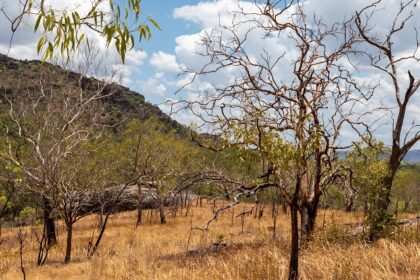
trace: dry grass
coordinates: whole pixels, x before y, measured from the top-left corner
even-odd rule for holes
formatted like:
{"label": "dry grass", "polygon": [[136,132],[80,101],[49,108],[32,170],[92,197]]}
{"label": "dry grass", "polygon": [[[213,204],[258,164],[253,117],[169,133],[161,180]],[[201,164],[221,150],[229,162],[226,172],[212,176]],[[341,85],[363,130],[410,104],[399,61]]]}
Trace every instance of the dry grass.
{"label": "dry grass", "polygon": [[[241,233],[240,218],[236,218],[231,226],[231,213],[227,212],[212,225],[209,232],[193,231],[189,245],[190,251],[186,252],[187,243],[191,221],[194,226],[203,226],[210,215],[209,207],[194,208],[192,217],[178,214],[176,218],[170,217],[166,226],[147,221],[135,230],[135,213],[131,212],[118,214],[111,222],[98,253],[90,261],[86,257],[86,246],[96,219],[93,215],[76,223],[72,264],[63,265],[65,236],[63,224],[59,224],[59,245],[53,248],[46,265],[37,268],[35,263],[37,251],[35,240],[28,228],[24,254],[27,279],[172,279],[214,279],[283,279],[287,276],[289,217],[285,215],[278,216],[278,239],[274,242],[270,231],[271,219],[267,213],[261,221],[252,217],[245,218],[244,232]],[[319,214],[317,235],[316,239],[301,251],[300,279],[420,279],[420,246],[418,232],[413,228],[411,234],[405,233],[409,238],[398,238],[398,240],[383,240],[373,245],[368,245],[347,235],[342,224],[361,221],[359,216],[338,211],[323,211]],[[3,242],[0,246],[0,279],[22,279],[19,264],[19,249],[16,229],[3,229]],[[212,249],[211,244],[222,235],[227,246],[220,249]],[[242,206],[236,211],[243,210]]]}

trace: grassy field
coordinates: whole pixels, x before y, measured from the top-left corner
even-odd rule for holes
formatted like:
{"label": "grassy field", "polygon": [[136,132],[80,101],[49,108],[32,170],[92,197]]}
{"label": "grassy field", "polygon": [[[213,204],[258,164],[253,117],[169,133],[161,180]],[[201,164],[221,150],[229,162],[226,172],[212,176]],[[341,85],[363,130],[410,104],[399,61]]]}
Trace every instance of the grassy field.
{"label": "grassy field", "polygon": [[[243,227],[240,217],[234,218],[232,223],[232,210],[227,211],[211,226],[209,231],[190,230],[191,226],[202,227],[211,215],[211,209],[208,205],[201,207],[193,207],[188,217],[178,212],[176,217],[169,216],[167,225],[158,224],[157,214],[153,220],[145,212],[144,223],[135,229],[136,212],[127,212],[116,215],[111,221],[98,253],[89,260],[86,256],[86,249],[89,238],[98,218],[90,215],[75,224],[73,259],[70,264],[63,265],[65,235],[63,223],[59,223],[59,244],[52,249],[46,264],[41,267],[36,267],[37,247],[36,238],[29,227],[22,229],[26,234],[24,246],[24,263],[27,279],[178,279],[233,279],[284,279],[287,275],[287,270],[289,243],[289,216],[280,213],[278,217],[276,239],[273,239],[271,212],[267,208],[264,217],[260,220],[251,216],[244,218]],[[420,246],[418,228],[405,229],[393,240],[381,240],[372,246],[346,233],[344,223],[361,222],[361,215],[329,210],[320,210],[316,235],[313,242],[302,248],[301,252],[300,273],[301,279],[420,279]],[[16,229],[3,228],[0,250],[0,279],[21,279],[19,245]],[[234,210],[233,216],[251,206],[240,206]],[[217,241],[227,245],[216,249],[212,244]]]}

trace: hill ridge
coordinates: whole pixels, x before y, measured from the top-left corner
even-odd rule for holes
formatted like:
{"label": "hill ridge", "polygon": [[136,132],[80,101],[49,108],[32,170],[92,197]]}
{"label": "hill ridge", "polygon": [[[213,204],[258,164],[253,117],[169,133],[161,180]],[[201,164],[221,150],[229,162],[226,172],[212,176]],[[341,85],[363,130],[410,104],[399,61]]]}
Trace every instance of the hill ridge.
{"label": "hill ridge", "polygon": [[[178,134],[185,136],[187,133],[187,128],[173,119],[162,111],[159,107],[148,102],[143,95],[123,85],[112,83],[113,89],[117,91],[110,96],[104,99],[107,107],[112,116],[114,123],[120,123],[134,119],[144,120],[154,116],[158,118],[163,123],[167,129],[175,129]],[[37,70],[41,67],[50,67],[55,70],[59,70],[67,75],[71,79],[81,78],[81,74],[71,70],[64,69],[57,65],[46,62],[42,62],[38,60],[21,60],[10,57],[0,53],[0,75],[3,79],[0,79],[0,87],[6,87],[13,86],[15,81],[29,81],[23,86],[30,87],[30,78],[36,78]],[[104,82],[94,77],[82,77],[88,82]],[[54,72],[59,74],[59,71]]]}

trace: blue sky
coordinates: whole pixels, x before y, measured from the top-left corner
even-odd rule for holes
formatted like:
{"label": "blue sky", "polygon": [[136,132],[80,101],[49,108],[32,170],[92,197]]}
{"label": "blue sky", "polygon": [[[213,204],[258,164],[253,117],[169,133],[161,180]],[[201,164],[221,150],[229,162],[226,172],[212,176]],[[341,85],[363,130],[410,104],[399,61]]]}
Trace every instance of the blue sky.
{"label": "blue sky", "polygon": [[[185,20],[174,18],[173,14],[175,9],[187,5],[193,5],[201,2],[197,0],[161,0],[157,1],[151,0],[143,0],[142,3],[144,12],[150,14],[159,24],[162,30],[153,29],[152,39],[149,41],[144,41],[139,47],[147,53],[149,57],[155,52],[162,51],[169,54],[174,54],[175,44],[175,39],[179,36],[186,34],[192,34],[200,31],[200,27]],[[164,102],[164,98],[153,93],[143,90],[139,85],[133,85],[133,88],[145,96],[148,101],[155,104],[159,104]],[[141,66],[140,80],[146,80],[155,74],[155,70],[147,62]],[[171,86],[165,94],[170,96],[176,89]],[[170,78],[175,78],[176,74],[170,74]]]}
{"label": "blue sky", "polygon": [[201,1],[193,0],[158,0],[160,1],[152,0],[143,0],[142,3],[144,11],[151,14],[153,18],[157,20],[163,30],[159,31],[154,30],[152,40],[144,43],[142,47],[146,52],[150,53],[157,50],[161,50],[170,53],[174,51],[175,38],[186,33],[193,33],[199,31],[199,27],[184,20],[180,19],[176,19],[172,16],[175,9],[183,6],[196,4]]}

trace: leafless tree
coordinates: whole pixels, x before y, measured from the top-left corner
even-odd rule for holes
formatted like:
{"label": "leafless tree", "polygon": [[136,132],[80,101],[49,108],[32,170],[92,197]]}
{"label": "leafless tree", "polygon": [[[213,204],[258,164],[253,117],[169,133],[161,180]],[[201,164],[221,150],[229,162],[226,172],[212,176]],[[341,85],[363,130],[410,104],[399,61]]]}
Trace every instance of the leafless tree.
{"label": "leafless tree", "polygon": [[[414,77],[410,69],[420,62],[420,52],[419,54],[420,42],[416,27],[412,25],[412,37],[415,41],[414,48],[408,51],[400,52],[397,50],[403,44],[409,44],[409,42],[399,40],[398,36],[409,28],[414,19],[418,13],[418,0],[413,0],[401,1],[396,14],[391,16],[392,23],[387,31],[379,32],[378,28],[373,24],[373,20],[380,10],[386,7],[385,1],[379,0],[365,7],[356,13],[355,22],[358,31],[363,41],[365,49],[365,54],[369,61],[373,69],[383,73],[392,86],[392,93],[395,97],[396,105],[395,115],[392,113],[392,129],[391,136],[392,140],[391,151],[388,161],[388,169],[386,174],[383,179],[383,187],[374,206],[375,207],[377,219],[372,225],[369,238],[372,240],[376,239],[377,235],[382,233],[384,229],[384,225],[387,221],[387,210],[390,203],[390,195],[395,175],[399,168],[402,160],[407,153],[420,139],[420,134],[419,125],[414,121],[409,125],[407,118],[407,110],[410,104],[414,101],[414,97],[420,86],[420,79]],[[409,70],[403,70],[408,66]],[[401,72],[407,71],[406,75]]]}
{"label": "leafless tree", "polygon": [[66,262],[70,261],[72,225],[80,216],[85,203],[94,192],[95,176],[87,175],[82,173],[91,171],[89,165],[83,162],[83,158],[90,158],[85,149],[88,142],[94,139],[101,130],[106,113],[101,108],[101,100],[113,94],[115,90],[113,86],[105,82],[87,78],[45,63],[41,70],[40,77],[37,85],[28,85],[27,81],[23,81],[21,86],[17,85],[12,92],[3,92],[2,96],[8,106],[8,121],[3,124],[7,130],[5,135],[7,150],[1,157],[3,161],[17,168],[24,178],[26,188],[41,197],[43,202],[46,249],[57,243],[53,218],[53,212],[62,216],[65,220],[68,232]]}
{"label": "leafless tree", "polygon": [[[245,150],[254,150],[260,155],[265,167],[260,184],[252,184],[241,182],[231,182],[233,202],[221,210],[228,209],[238,202],[239,196],[252,196],[266,188],[277,188],[291,209],[292,240],[289,279],[297,279],[299,238],[298,227],[298,213],[301,218],[301,237],[305,240],[310,239],[314,229],[320,197],[323,191],[338,178],[349,175],[349,169],[341,164],[337,152],[349,148],[350,144],[343,144],[340,138],[344,127],[356,128],[365,126],[361,114],[354,109],[358,103],[365,104],[371,97],[373,89],[359,83],[351,74],[355,69],[349,58],[356,53],[353,46],[360,41],[357,35],[350,27],[352,20],[327,25],[322,19],[305,14],[303,3],[291,1],[267,1],[263,4],[256,4],[252,12],[240,6],[231,23],[209,31],[202,38],[200,55],[209,60],[202,68],[185,70],[192,79],[184,88],[191,89],[198,80],[215,74],[230,75],[227,84],[214,83],[212,89],[202,92],[192,99],[172,103],[174,111],[188,109],[203,123],[201,129],[210,128],[219,145],[212,146],[202,142],[198,144],[216,151],[224,147],[238,147]],[[292,46],[292,51],[276,54],[264,49],[256,54],[249,51],[248,39],[260,36],[267,41],[273,38],[288,41]]]}

